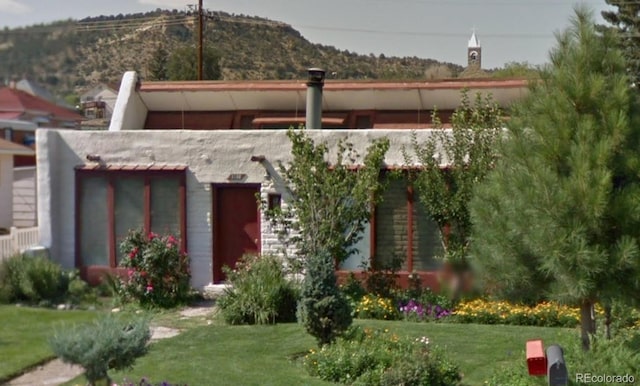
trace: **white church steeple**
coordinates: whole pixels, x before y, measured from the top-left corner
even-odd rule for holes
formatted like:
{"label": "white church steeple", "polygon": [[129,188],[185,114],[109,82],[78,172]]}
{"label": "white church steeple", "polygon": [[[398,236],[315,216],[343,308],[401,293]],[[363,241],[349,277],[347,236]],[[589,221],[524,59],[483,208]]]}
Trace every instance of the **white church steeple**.
{"label": "white church steeple", "polygon": [[468,43],[468,68],[481,69],[481,48],[480,43],[476,35],[475,28],[474,29]]}

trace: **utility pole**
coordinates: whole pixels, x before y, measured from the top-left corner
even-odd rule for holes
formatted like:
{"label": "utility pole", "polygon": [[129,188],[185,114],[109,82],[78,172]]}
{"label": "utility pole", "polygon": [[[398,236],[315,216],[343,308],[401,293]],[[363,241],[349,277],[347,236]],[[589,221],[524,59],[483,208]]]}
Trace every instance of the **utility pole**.
{"label": "utility pole", "polygon": [[198,55],[198,80],[203,80],[203,0],[199,0],[198,8],[199,26],[199,34]]}

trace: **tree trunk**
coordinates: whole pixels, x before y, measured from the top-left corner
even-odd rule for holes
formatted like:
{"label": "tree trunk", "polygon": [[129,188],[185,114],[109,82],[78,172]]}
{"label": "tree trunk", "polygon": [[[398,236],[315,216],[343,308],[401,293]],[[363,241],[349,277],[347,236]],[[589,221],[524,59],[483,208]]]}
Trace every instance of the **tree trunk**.
{"label": "tree trunk", "polygon": [[581,333],[581,337],[582,347],[583,351],[589,351],[590,347],[590,334],[594,333],[594,324],[592,318],[592,312],[593,302],[590,300],[583,300],[580,306],[580,315]]}
{"label": "tree trunk", "polygon": [[612,321],[611,310],[611,305],[607,303],[604,307],[605,319],[605,323],[604,321],[605,327],[605,335],[607,340],[611,340],[611,330],[610,326]]}

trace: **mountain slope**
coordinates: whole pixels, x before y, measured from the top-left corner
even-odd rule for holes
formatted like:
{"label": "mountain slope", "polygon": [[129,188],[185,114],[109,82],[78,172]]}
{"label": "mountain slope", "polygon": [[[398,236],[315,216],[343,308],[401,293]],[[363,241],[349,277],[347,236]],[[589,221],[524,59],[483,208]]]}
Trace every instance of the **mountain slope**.
{"label": "mountain slope", "polygon": [[[28,77],[44,85],[59,96],[77,93],[99,82],[118,83],[123,73],[129,70],[138,71],[144,78],[148,73],[149,63],[158,46],[162,45],[169,50],[181,44],[196,44],[198,22],[194,15],[178,11],[164,11],[159,9],[154,12],[89,18],[78,21],[68,20],[22,28],[0,30],[0,79]],[[461,66],[415,57],[401,58],[358,54],[310,42],[288,24],[261,18],[217,12],[206,14],[205,42],[214,46],[221,54],[220,64],[223,80],[246,79],[303,79],[308,67],[322,67],[328,70],[330,77],[342,79],[420,79],[443,73],[454,76],[462,70]]]}

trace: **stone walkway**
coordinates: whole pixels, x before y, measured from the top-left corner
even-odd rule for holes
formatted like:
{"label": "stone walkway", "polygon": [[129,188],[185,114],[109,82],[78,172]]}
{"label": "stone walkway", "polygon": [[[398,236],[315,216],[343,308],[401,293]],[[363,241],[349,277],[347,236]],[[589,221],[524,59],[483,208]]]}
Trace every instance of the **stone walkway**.
{"label": "stone walkway", "polygon": [[[6,383],[7,386],[56,386],[64,383],[82,374],[83,370],[81,367],[64,363],[59,359],[54,359]],[[214,313],[214,309],[211,302],[206,302],[192,307],[188,307],[180,311],[181,318],[187,318],[202,317],[210,315]],[[151,326],[152,335],[151,340],[153,341],[172,337],[178,335],[181,331],[173,328],[158,326]]]}

